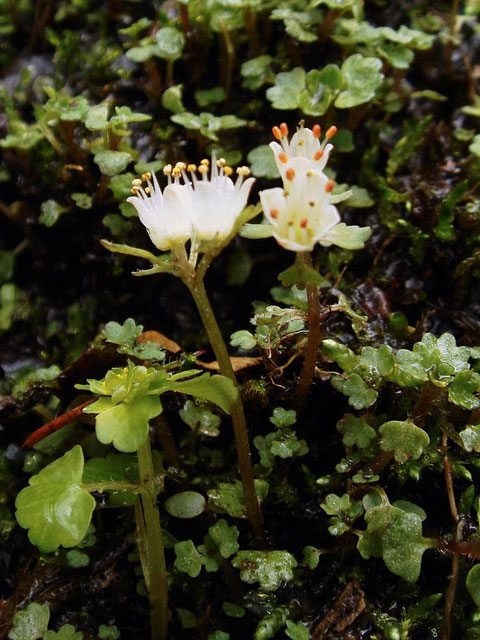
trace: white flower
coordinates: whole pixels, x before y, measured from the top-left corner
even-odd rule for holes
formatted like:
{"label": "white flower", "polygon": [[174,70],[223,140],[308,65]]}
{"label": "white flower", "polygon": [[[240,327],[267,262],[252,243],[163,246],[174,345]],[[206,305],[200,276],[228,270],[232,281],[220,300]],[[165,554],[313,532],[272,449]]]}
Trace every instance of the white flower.
{"label": "white flower", "polygon": [[245,207],[254,178],[244,179],[249,173],[247,166],[237,169],[238,176],[235,184],[230,177],[233,172],[231,168],[225,165],[225,159],[216,160],[213,156],[210,170],[209,160],[203,160],[198,168],[194,165],[179,162],[173,169],[169,164],[162,170],[168,177],[168,184],[162,192],[155,175],[145,174],[141,177],[148,183],[144,190],[139,179],[133,181],[132,191],[135,195],[126,200],[134,205],[155,246],[162,251],[171,250],[184,245],[187,240],[193,240],[202,246],[206,243],[213,242],[220,243],[230,235],[239,216]]}
{"label": "white flower", "polygon": [[272,129],[274,134],[281,144],[272,142],[271,147],[284,184],[284,188],[272,188],[259,193],[263,210],[273,229],[273,235],[279,244],[289,250],[299,252],[311,251],[318,241],[325,246],[333,244],[350,249],[362,248],[372,231],[367,227],[348,226],[340,222],[340,217],[336,207],[331,202],[331,193],[335,183],[323,173],[330,152],[333,147],[328,142],[336,133],[336,127],[328,128],[324,141],[320,143],[321,130],[317,124],[311,130],[300,126],[289,143],[286,123]]}
{"label": "white flower", "polygon": [[280,143],[274,141],[269,145],[274,154],[276,164],[283,180],[285,181],[285,176],[289,161],[295,158],[300,157],[308,159],[312,166],[309,168],[319,171],[323,171],[328,161],[333,145],[327,142],[337,133],[337,129],[334,125],[328,129],[325,135],[323,142],[320,142],[321,128],[318,124],[313,126],[313,130],[304,127],[302,122],[290,141],[288,139],[288,126],[283,122],[279,127],[275,126],[272,130],[274,135]]}
{"label": "white flower", "polygon": [[328,242],[328,233],[341,219],[335,206],[330,203],[330,193],[335,183],[326,177],[322,172],[311,169],[311,161],[304,157],[297,157],[289,160],[285,181],[284,188],[274,188],[260,192],[260,199],[265,215],[273,227],[273,235],[280,245],[289,250],[300,252],[311,251],[316,243],[322,240]]}

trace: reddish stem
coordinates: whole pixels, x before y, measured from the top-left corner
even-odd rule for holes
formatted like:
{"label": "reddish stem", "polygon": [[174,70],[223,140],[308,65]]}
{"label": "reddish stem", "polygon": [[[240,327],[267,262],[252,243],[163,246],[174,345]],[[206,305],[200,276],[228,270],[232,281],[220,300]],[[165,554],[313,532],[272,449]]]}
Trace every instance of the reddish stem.
{"label": "reddish stem", "polygon": [[97,398],[94,398],[59,416],[41,427],[32,433],[25,441],[22,446],[24,448],[28,448],[33,446],[48,436],[54,433],[75,420],[82,414],[84,408],[97,400]]}

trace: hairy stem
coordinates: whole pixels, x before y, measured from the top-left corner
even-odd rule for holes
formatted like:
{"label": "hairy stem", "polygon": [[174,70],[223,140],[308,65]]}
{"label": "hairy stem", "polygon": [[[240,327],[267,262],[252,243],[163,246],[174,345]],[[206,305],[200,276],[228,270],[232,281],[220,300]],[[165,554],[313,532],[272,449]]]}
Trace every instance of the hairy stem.
{"label": "hairy stem", "polygon": [[[240,395],[239,393],[231,413],[233,425],[241,478],[246,504],[247,516],[255,536],[260,543],[264,543],[265,537],[262,514],[256,494],[246,420]],[[227,348],[217,322],[203,283],[203,278],[198,277],[194,279],[185,281],[191,292],[194,299],[222,374],[232,380],[238,389],[236,377],[232,367]]]}
{"label": "hairy stem", "polygon": [[[149,438],[137,451],[138,459],[140,480],[143,485],[144,489],[141,495],[141,503],[143,511],[144,532],[137,526],[138,538],[144,546],[144,561],[148,568],[144,573],[150,602],[150,614],[151,640],[166,640],[168,632],[168,585],[161,526],[154,483],[154,473],[151,448]],[[136,511],[137,521],[139,515]]]}
{"label": "hairy stem", "polygon": [[[321,337],[321,310],[317,287],[313,284],[307,284],[306,287],[308,303],[308,318],[309,324],[307,346],[303,367],[296,391],[296,403],[297,407],[301,408],[305,406],[315,373],[318,351],[318,347]],[[304,264],[312,269],[312,260],[310,254],[303,254]]]}

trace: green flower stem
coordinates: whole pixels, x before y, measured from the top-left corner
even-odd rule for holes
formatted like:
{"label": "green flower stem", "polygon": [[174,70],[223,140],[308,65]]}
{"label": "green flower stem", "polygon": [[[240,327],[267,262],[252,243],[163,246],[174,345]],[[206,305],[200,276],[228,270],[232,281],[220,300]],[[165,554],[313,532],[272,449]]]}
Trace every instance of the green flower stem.
{"label": "green flower stem", "polygon": [[82,483],[82,488],[90,492],[99,492],[101,493],[107,491],[127,491],[137,493],[141,493],[144,488],[135,482],[117,481],[111,481],[109,482],[100,482],[102,483],[92,482]]}
{"label": "green flower stem", "polygon": [[[161,527],[154,481],[154,473],[151,448],[149,438],[138,450],[137,454],[138,458],[140,479],[143,485],[143,491],[141,495],[141,502],[143,510],[144,526],[144,532],[137,526],[140,541],[145,550],[144,555],[149,570],[144,572],[150,601],[150,614],[151,640],[166,640],[168,633],[168,591],[167,576]],[[136,514],[138,522],[138,508]]]}
{"label": "green flower stem", "polygon": [[[234,430],[240,473],[246,504],[247,516],[257,541],[264,545],[265,538],[263,518],[255,488],[247,426],[242,401],[239,393],[231,413]],[[231,379],[238,389],[238,385],[225,342],[217,323],[204,285],[203,278],[198,273],[196,278],[189,278],[184,280],[189,288],[194,299],[219,366],[221,374]]]}
{"label": "green flower stem", "polygon": [[[296,391],[296,403],[297,407],[301,408],[305,407],[311,386],[315,373],[315,369],[317,361],[318,347],[321,337],[321,308],[318,293],[317,286],[313,284],[306,284],[307,297],[308,301],[308,320],[309,324],[308,331],[307,346],[302,370]],[[307,267],[312,268],[312,259],[310,253],[304,254],[297,254],[297,259],[302,260]]]}

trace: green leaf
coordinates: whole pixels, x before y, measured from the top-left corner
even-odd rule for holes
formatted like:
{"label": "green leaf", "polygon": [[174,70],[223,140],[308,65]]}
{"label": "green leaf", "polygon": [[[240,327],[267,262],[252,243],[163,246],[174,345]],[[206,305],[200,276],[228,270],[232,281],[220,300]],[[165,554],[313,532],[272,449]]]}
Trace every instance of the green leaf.
{"label": "green leaf", "polygon": [[308,628],[304,624],[300,623],[293,622],[292,620],[287,620],[286,625],[286,629],[285,634],[292,640],[310,640],[310,632]]}
{"label": "green leaf", "polygon": [[82,448],[78,444],[62,457],[48,465],[29,480],[29,486],[23,489],[16,498],[16,516],[20,526],[29,530],[29,540],[39,547],[42,552],[50,552],[56,550],[59,546],[70,547],[76,546],[85,537],[95,505],[95,499],[81,486],[84,464]]}
{"label": "green leaf", "polygon": [[320,242],[322,245],[327,246],[333,244],[342,248],[352,250],[356,250],[364,248],[366,241],[370,238],[372,231],[370,227],[359,227],[355,225],[351,225],[349,226],[342,222],[337,224],[324,235]]}
{"label": "green leaf", "polygon": [[464,430],[459,433],[461,439],[466,450],[470,452],[473,450],[480,453],[480,425],[468,425]]}
{"label": "green leaf", "polygon": [[162,97],[162,105],[166,110],[170,111],[175,114],[178,113],[185,112],[185,109],[182,100],[183,85],[179,84],[170,87],[163,92]]}
{"label": "green leaf", "polygon": [[209,634],[207,638],[207,640],[228,640],[231,638],[230,637],[229,633],[219,630],[215,630],[215,631]]}
{"label": "green leaf", "polygon": [[87,210],[91,208],[93,203],[93,197],[86,193],[72,193],[71,196],[72,199],[79,208]]}
{"label": "green leaf", "polygon": [[43,224],[47,227],[52,227],[58,220],[62,214],[69,210],[67,207],[61,205],[56,201],[51,199],[42,203],[41,208],[40,206],[41,214],[39,217],[39,222]]}
{"label": "green leaf", "polygon": [[429,445],[430,439],[426,432],[409,421],[390,421],[385,423],[380,427],[379,431],[382,437],[380,446],[383,451],[392,451],[397,462],[405,462],[410,459],[416,460],[421,456],[425,448]]}
{"label": "green leaf", "polygon": [[174,549],[176,557],[174,565],[181,572],[186,573],[193,578],[197,577],[201,571],[202,565],[199,554],[192,540],[188,540],[176,543]]}
{"label": "green leaf", "polygon": [[462,200],[463,197],[468,188],[468,180],[464,180],[455,186],[448,195],[441,203],[440,208],[437,225],[434,230],[436,237],[443,242],[450,242],[455,240],[456,235],[453,225],[457,203]]}
{"label": "green leaf", "polygon": [[390,154],[387,164],[387,177],[390,178],[395,175],[408,159],[422,143],[423,139],[431,124],[433,116],[429,115],[418,121],[405,125],[405,133],[395,145]]}
{"label": "green leaf", "polygon": [[397,43],[387,43],[378,48],[378,53],[388,61],[395,69],[408,69],[414,58],[414,53],[407,46]]}
{"label": "green leaf", "polygon": [[235,347],[239,347],[244,350],[249,351],[253,349],[257,346],[257,341],[255,336],[250,332],[246,330],[240,330],[235,332],[231,335],[230,344]]}
{"label": "green leaf", "polygon": [[476,134],[478,135],[475,135],[472,142],[469,146],[469,151],[474,155],[478,157],[480,157],[480,134]]}
{"label": "green leaf", "polygon": [[81,551],[77,549],[72,549],[66,553],[66,558],[69,566],[73,568],[82,568],[86,567],[90,563],[90,559],[87,553]]}
{"label": "green leaf", "polygon": [[185,42],[185,37],[183,33],[174,27],[163,27],[156,32],[155,37],[156,41],[155,52],[156,56],[169,61],[174,61],[181,56]]}
{"label": "green leaf", "polygon": [[236,526],[229,526],[226,520],[220,518],[213,526],[209,528],[209,534],[214,543],[216,544],[220,553],[223,558],[228,558],[233,555],[239,550],[239,546],[238,542],[239,532]]}
{"label": "green leaf", "polygon": [[92,131],[103,130],[107,128],[108,124],[108,116],[109,106],[107,102],[102,104],[96,105],[89,108],[87,115],[85,119],[85,127]]}
{"label": "green leaf", "polygon": [[149,395],[142,395],[117,405],[110,397],[103,397],[84,409],[84,413],[97,413],[96,422],[96,434],[99,441],[103,444],[112,444],[118,450],[125,453],[135,452],[147,440],[149,429],[149,420],[159,415],[162,411],[162,406],[158,397]]}
{"label": "green leaf", "polygon": [[226,94],[224,88],[219,86],[204,90],[199,90],[195,92],[195,99],[198,105],[203,108],[211,104],[219,103],[225,100]]}
{"label": "green leaf", "polygon": [[469,570],[466,580],[466,587],[476,606],[480,609],[480,564],[477,564]]}
{"label": "green leaf", "polygon": [[98,636],[99,640],[118,640],[120,637],[120,632],[115,625],[107,625],[101,624],[98,631]]}
{"label": "green leaf", "polygon": [[295,285],[303,287],[308,284],[312,284],[318,286],[322,284],[323,280],[322,276],[314,269],[303,263],[300,264],[296,261],[292,266],[281,272],[278,276],[278,278],[284,287]]}
{"label": "green leaf", "polygon": [[222,608],[226,615],[230,617],[237,618],[242,618],[245,614],[245,610],[243,607],[227,601],[222,604]]}
{"label": "green leaf", "polygon": [[341,497],[334,494],[328,494],[325,499],[325,502],[320,505],[323,510],[329,515],[338,515],[344,512],[348,511],[352,504],[349,495],[345,494]]}
{"label": "green leaf", "polygon": [[50,616],[49,606],[45,605],[41,605],[33,602],[24,609],[17,612],[13,620],[13,626],[8,635],[9,640],[38,640],[42,638],[47,630]]}
{"label": "green leaf", "polygon": [[212,375],[206,373],[186,380],[180,381],[171,380],[165,384],[165,390],[169,389],[178,392],[183,393],[212,402],[218,406],[226,413],[230,413],[238,397],[238,391],[235,385],[230,379],[220,375]]}
{"label": "green leaf", "polygon": [[363,418],[358,418],[351,414],[345,414],[341,420],[337,424],[337,429],[343,436],[343,444],[348,447],[352,447],[355,446],[361,449],[367,448],[376,435],[375,431]]}
{"label": "green leaf", "polygon": [[212,412],[208,406],[198,405],[194,402],[188,399],[179,413],[182,420],[193,430],[204,436],[214,437],[218,436],[220,432],[219,429],[221,422],[221,418]]}
{"label": "green leaf", "polygon": [[42,640],[83,640],[83,633],[76,630],[74,626],[70,624],[66,624],[61,627],[58,632],[52,631],[47,631]]}
{"label": "green leaf", "polygon": [[369,57],[364,57],[359,54],[354,54],[345,60],[341,67],[341,71],[345,79],[346,87],[338,96],[335,101],[335,106],[342,109],[349,108],[368,102],[374,97],[376,91],[382,83],[383,75],[379,70],[383,67],[382,62],[379,58]]}
{"label": "green leaf", "polygon": [[123,172],[133,159],[130,153],[119,151],[107,150],[98,152],[94,156],[94,161],[99,167],[102,174],[109,176],[114,176]]}
{"label": "green leaf", "polygon": [[296,109],[298,105],[299,95],[305,88],[305,81],[306,75],[304,70],[300,67],[296,67],[292,71],[279,73],[275,78],[275,85],[267,90],[266,94],[269,101],[272,102],[272,107],[281,110],[287,110]]}
{"label": "green leaf", "polygon": [[480,375],[472,370],[467,370],[461,372],[456,375],[453,381],[449,386],[448,391],[448,397],[449,401],[465,409],[470,410],[477,409],[480,405],[480,399],[477,394],[480,390]]}
{"label": "green leaf", "polygon": [[261,588],[267,591],[274,591],[279,588],[282,582],[288,582],[293,579],[293,569],[298,565],[295,559],[288,551],[239,551],[232,561],[232,565],[236,568],[240,570],[240,576],[241,580],[249,584],[258,582]]}
{"label": "green leaf", "polygon": [[266,178],[275,179],[279,177],[279,174],[272,151],[268,145],[262,145],[251,150],[247,156],[247,160],[250,166],[253,175],[258,178]]}
{"label": "green leaf", "polygon": [[113,321],[107,323],[102,331],[105,341],[122,346],[132,346],[143,330],[143,325],[137,325],[132,318],[127,318],[122,325]]}
{"label": "green leaf", "polygon": [[357,410],[369,407],[375,403],[378,396],[378,392],[368,387],[362,378],[356,373],[350,373],[348,379],[346,379],[339,376],[334,376],[331,381],[333,387],[349,397],[348,403]]}
{"label": "green leaf", "polygon": [[269,418],[270,422],[280,429],[286,428],[291,426],[296,423],[296,410],[286,410],[280,407],[276,407],[273,411],[273,415]]}
{"label": "green leaf", "polygon": [[[209,506],[215,511],[222,513],[228,513],[231,517],[238,518],[246,518],[246,507],[242,485],[240,481],[230,483],[219,483],[217,487],[208,491],[209,501]],[[268,492],[268,483],[263,480],[255,479],[254,482],[258,499],[261,501],[265,498]]]}
{"label": "green leaf", "polygon": [[244,87],[254,90],[259,88],[275,77],[271,69],[272,58],[268,55],[264,55],[245,61],[241,66],[241,74],[243,78],[242,85]]}
{"label": "green leaf", "polygon": [[429,547],[429,541],[422,537],[422,522],[420,517],[412,512],[406,512],[389,504],[384,504],[369,509],[364,516],[367,523],[367,530],[361,533],[357,547],[363,557],[367,559],[372,556],[377,557],[382,557],[386,565],[392,573],[400,576],[409,582],[416,582],[420,573],[423,552]]}
{"label": "green leaf", "polygon": [[197,517],[205,511],[206,507],[206,501],[203,495],[194,491],[185,491],[176,494],[168,498],[165,502],[164,506],[166,511],[174,517],[182,519],[189,519]]}

